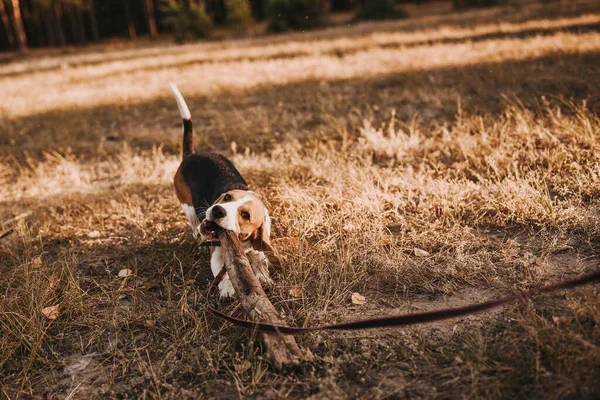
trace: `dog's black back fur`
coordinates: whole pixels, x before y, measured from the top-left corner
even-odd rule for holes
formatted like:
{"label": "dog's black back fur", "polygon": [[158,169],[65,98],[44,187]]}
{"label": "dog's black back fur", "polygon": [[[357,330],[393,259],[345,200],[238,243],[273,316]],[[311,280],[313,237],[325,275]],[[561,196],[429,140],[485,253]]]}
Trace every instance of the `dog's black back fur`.
{"label": "dog's black back fur", "polygon": [[230,160],[224,156],[219,154],[207,152],[200,152],[191,154],[183,159],[181,166],[182,177],[191,190],[193,205],[196,210],[198,216],[201,220],[205,218],[204,210],[211,205],[224,193],[233,190],[249,190],[246,182]]}

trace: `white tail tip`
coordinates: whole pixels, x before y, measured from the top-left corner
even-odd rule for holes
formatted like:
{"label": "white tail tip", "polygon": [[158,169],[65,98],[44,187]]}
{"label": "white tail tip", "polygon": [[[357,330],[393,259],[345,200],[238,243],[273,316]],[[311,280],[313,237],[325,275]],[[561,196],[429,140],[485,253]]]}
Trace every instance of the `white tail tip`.
{"label": "white tail tip", "polygon": [[170,85],[175,97],[180,114],[183,120],[191,120],[191,114],[187,105],[183,97],[175,84],[171,82]]}

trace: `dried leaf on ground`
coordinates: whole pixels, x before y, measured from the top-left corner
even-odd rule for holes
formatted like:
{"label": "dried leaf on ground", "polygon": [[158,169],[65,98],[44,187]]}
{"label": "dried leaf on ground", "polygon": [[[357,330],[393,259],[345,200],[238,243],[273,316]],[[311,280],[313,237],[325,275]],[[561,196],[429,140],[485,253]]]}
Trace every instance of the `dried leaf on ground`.
{"label": "dried leaf on ground", "polygon": [[46,316],[46,318],[50,320],[56,320],[59,314],[59,306],[57,305],[52,305],[54,306],[49,306],[42,309],[42,313]]}
{"label": "dried leaf on ground", "polygon": [[126,268],[127,269],[121,269],[118,274],[118,277],[123,277],[121,278],[127,277],[133,274],[131,270]]}
{"label": "dried leaf on ground", "polygon": [[356,226],[352,223],[347,223],[343,226],[343,230],[347,232],[353,231],[356,230]]}
{"label": "dried leaf on ground", "polygon": [[366,303],[366,298],[360,294],[356,292],[353,292],[351,296],[351,300],[352,304],[358,305],[362,305]]}
{"label": "dried leaf on ground", "polygon": [[40,268],[42,264],[42,261],[41,256],[37,256],[39,257],[35,257],[32,261],[32,267],[35,268]]}
{"label": "dried leaf on ground", "polygon": [[420,257],[426,257],[430,255],[430,253],[424,250],[418,248],[414,248],[414,252],[415,256]]}

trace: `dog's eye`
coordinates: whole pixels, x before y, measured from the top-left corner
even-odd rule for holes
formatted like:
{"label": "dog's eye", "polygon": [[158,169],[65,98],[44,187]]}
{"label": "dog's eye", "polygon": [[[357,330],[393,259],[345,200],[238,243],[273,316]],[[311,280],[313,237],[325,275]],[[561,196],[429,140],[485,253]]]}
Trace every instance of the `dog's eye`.
{"label": "dog's eye", "polygon": [[248,220],[250,219],[250,214],[248,213],[249,212],[243,211],[239,214],[241,215],[243,219]]}
{"label": "dog's eye", "polygon": [[226,202],[231,200],[232,198],[233,197],[229,194],[226,194],[223,199],[223,201],[227,201]]}

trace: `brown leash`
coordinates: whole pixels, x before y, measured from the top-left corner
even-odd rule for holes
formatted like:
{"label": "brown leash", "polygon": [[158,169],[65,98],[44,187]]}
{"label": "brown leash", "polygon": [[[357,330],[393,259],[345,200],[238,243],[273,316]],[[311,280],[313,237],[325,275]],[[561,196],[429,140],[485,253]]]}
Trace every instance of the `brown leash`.
{"label": "brown leash", "polygon": [[228,321],[239,327],[265,332],[272,332],[293,335],[324,330],[353,330],[388,327],[396,327],[438,321],[486,311],[516,301],[532,297],[544,293],[573,288],[594,282],[600,281],[600,270],[579,277],[575,279],[556,283],[527,291],[520,292],[493,301],[455,308],[450,308],[439,310],[388,317],[361,320],[337,324],[308,327],[292,327],[252,321],[231,316],[215,309],[210,303],[210,297],[213,291],[225,274],[225,268],[213,280],[206,295],[206,301],[208,309],[219,317]]}

